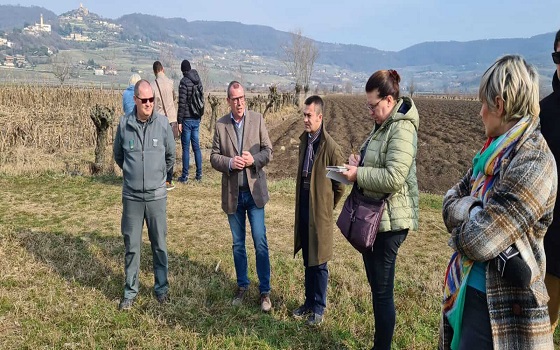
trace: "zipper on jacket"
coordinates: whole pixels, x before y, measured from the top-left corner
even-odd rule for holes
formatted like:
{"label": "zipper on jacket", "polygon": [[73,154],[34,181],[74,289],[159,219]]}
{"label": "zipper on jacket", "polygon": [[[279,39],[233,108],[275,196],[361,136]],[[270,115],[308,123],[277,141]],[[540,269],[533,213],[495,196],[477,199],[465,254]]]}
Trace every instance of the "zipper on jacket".
{"label": "zipper on jacket", "polygon": [[145,139],[147,127],[147,121],[144,123],[142,123],[143,138],[142,145],[142,161],[144,173],[143,176],[143,193],[145,194],[146,189],[145,188],[145,183],[146,171],[144,161]]}

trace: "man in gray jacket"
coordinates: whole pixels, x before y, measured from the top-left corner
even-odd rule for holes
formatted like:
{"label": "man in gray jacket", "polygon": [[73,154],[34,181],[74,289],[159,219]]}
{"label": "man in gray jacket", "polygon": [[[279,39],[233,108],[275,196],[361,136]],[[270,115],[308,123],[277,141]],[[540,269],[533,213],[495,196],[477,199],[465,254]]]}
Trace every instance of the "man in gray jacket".
{"label": "man in gray jacket", "polygon": [[139,288],[139,272],[143,222],[146,221],[152,251],[155,282],[154,288],[155,296],[159,303],[168,302],[168,260],[166,242],[167,227],[166,218],[166,174],[175,162],[175,143],[171,127],[166,117],[154,112],[154,92],[148,81],[142,80],[135,84],[134,95],[135,106],[133,112],[120,118],[113,149],[115,161],[123,172],[123,211],[121,223],[121,231],[124,238],[125,250],[125,283],[124,296],[119,305],[120,310],[131,309]]}

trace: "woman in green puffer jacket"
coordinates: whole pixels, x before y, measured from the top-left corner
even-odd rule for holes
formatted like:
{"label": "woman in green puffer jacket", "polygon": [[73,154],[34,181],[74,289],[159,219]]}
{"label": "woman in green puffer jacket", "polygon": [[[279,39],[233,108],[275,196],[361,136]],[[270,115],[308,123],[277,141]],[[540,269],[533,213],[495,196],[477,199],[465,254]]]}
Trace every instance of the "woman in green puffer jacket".
{"label": "woman in green puffer jacket", "polygon": [[417,133],[419,122],[419,114],[411,98],[399,96],[400,75],[394,70],[382,70],[374,73],[369,79],[366,85],[367,109],[374,122],[373,129],[362,146],[359,155],[352,154],[349,158],[348,170],[342,174],[350,181],[355,182],[364,195],[378,199],[389,195],[376,240],[371,251],[363,254],[363,258],[372,294],[375,324],[374,349],[390,349],[394,330],[396,317],[393,292],[394,286],[395,266],[398,249],[407,236],[409,230],[418,230],[418,188],[416,174]]}

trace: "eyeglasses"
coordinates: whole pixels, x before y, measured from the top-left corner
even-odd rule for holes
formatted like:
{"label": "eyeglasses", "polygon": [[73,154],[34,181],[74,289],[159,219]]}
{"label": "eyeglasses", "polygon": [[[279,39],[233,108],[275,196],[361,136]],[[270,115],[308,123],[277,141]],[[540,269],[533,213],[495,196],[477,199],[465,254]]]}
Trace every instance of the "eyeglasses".
{"label": "eyeglasses", "polygon": [[560,51],[556,51],[558,52],[553,52],[552,54],[553,62],[556,64],[560,64]]}
{"label": "eyeglasses", "polygon": [[381,101],[382,101],[387,97],[384,97],[380,99],[377,103],[372,105],[368,103],[366,103],[366,105],[367,109],[371,112],[375,112],[374,111],[377,107]]}
{"label": "eyeglasses", "polygon": [[137,96],[134,96],[139,100],[140,100],[142,104],[145,104],[149,102],[152,103],[154,102],[154,98],[153,96],[148,98],[141,98]]}
{"label": "eyeglasses", "polygon": [[243,96],[241,96],[233,98],[230,98],[228,99],[234,103],[237,103],[238,104],[243,102],[245,98],[244,94]]}

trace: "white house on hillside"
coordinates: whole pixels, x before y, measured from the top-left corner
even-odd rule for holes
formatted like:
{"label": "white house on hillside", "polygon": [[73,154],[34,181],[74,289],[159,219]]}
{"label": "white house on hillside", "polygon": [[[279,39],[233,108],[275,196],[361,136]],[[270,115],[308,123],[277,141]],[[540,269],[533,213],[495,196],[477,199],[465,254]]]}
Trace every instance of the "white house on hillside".
{"label": "white house on hillside", "polygon": [[13,46],[13,42],[8,41],[7,39],[3,38],[0,37],[0,46],[6,46],[11,48]]}

